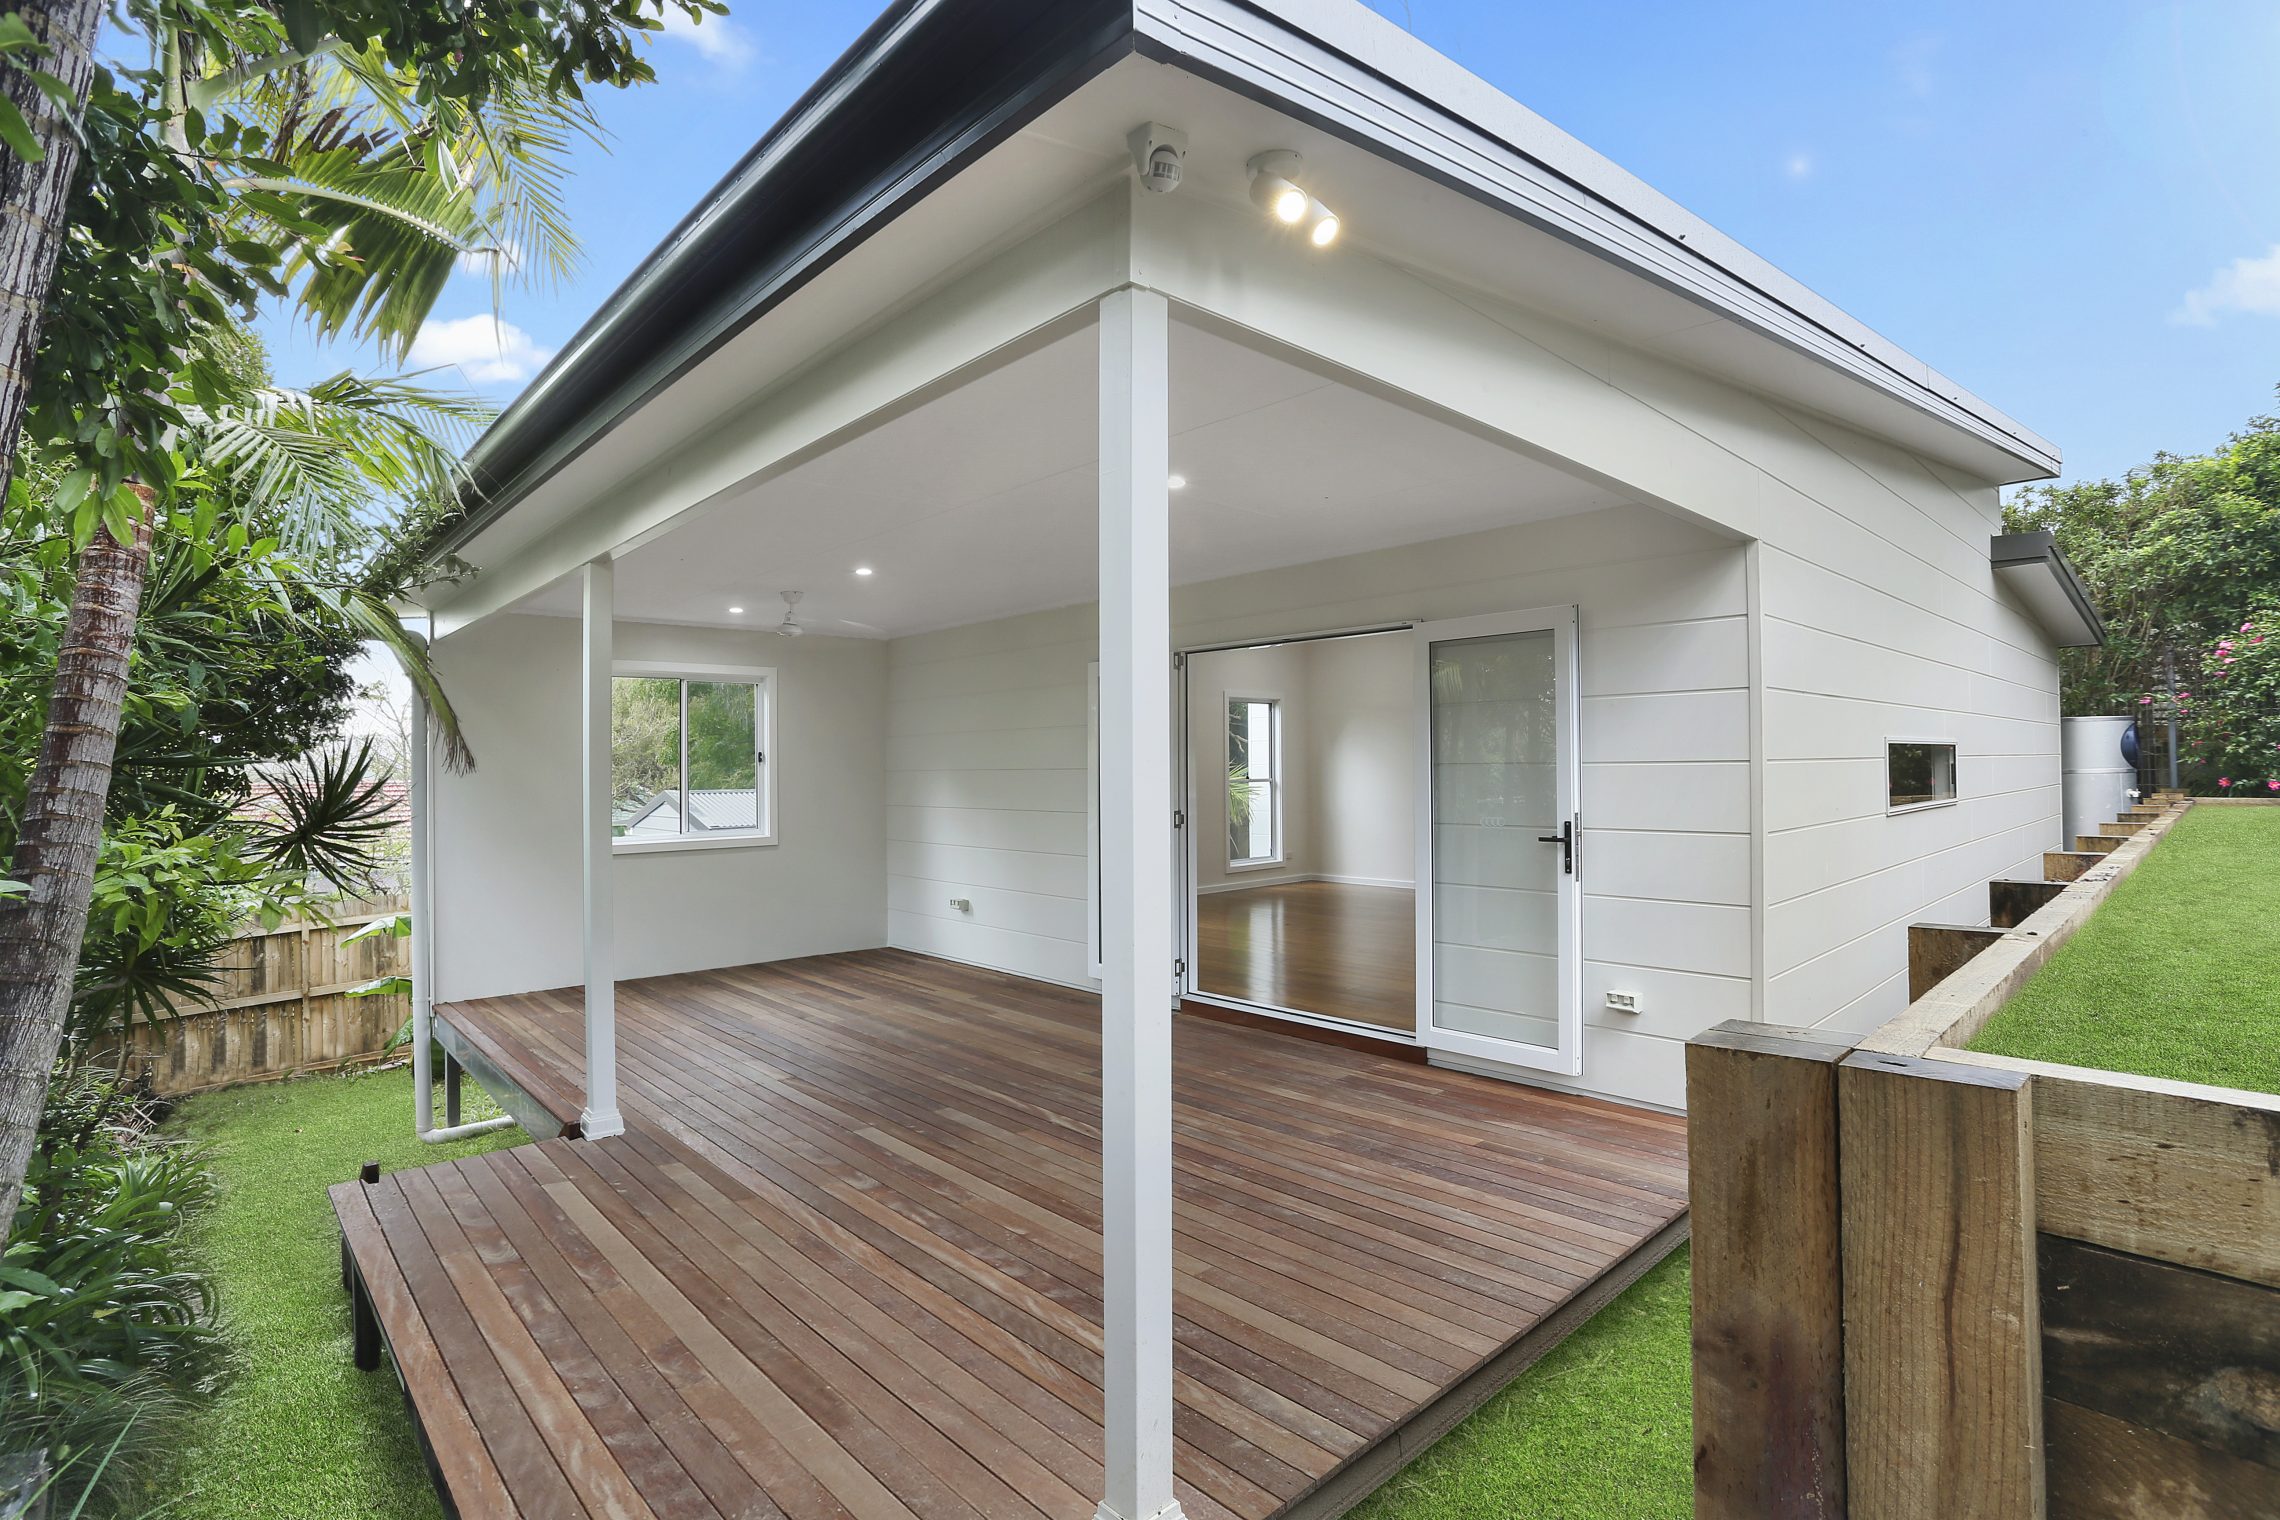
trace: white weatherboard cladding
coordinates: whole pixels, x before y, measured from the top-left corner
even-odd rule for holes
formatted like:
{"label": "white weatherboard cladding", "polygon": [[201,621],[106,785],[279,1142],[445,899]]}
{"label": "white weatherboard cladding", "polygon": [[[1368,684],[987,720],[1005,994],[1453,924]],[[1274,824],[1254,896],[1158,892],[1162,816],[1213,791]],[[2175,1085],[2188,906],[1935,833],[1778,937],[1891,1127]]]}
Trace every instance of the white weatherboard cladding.
{"label": "white weatherboard cladding", "polygon": [[[880,945],[885,938],[884,774],[881,762],[886,652],[878,642],[812,636],[794,641],[762,634],[618,623],[614,643],[619,659],[776,667],[778,675],[779,844],[614,857],[615,975],[624,979]],[[437,644],[439,669],[465,724],[479,764],[465,775],[436,770],[437,999],[445,1001],[573,985],[581,979],[579,707],[580,624],[556,617],[505,615],[486,620]]]}
{"label": "white weatherboard cladding", "polygon": [[[1622,508],[1176,589],[1174,643],[1206,644],[1578,602],[1584,711],[1599,697],[1655,703],[1657,693],[1675,694],[1668,724],[1637,727],[1637,754],[1613,741],[1581,766],[1588,850],[1609,845],[1605,888],[1593,864],[1584,867],[1585,1090],[1673,1106],[1683,1102],[1682,1041],[1706,1025],[1749,1014],[1749,760],[1714,731],[1695,754],[1669,736],[1694,724],[1690,705],[1708,691],[1746,702],[1745,588],[1741,547],[1648,509]],[[889,808],[890,941],[898,946],[1084,986],[1086,668],[1093,658],[1094,612],[1088,605],[896,640],[888,644],[888,796],[927,804]],[[1638,992],[1640,1015],[1606,1013],[1608,990]],[[1642,881],[1666,844],[1676,865],[1667,881]],[[943,814],[965,813],[957,843],[945,842]]]}

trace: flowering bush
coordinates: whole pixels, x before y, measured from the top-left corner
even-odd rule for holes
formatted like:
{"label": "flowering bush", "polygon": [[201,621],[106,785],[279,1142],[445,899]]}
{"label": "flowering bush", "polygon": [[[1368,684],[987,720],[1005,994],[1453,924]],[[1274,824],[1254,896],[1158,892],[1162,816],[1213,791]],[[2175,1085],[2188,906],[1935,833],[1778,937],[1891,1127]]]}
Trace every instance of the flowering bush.
{"label": "flowering bush", "polygon": [[[2195,789],[2236,796],[2280,796],[2280,605],[2258,610],[2204,650],[2192,692],[2178,693],[2177,707],[2183,726],[2183,757]],[[2149,697],[2148,704],[2160,711],[2160,700]]]}

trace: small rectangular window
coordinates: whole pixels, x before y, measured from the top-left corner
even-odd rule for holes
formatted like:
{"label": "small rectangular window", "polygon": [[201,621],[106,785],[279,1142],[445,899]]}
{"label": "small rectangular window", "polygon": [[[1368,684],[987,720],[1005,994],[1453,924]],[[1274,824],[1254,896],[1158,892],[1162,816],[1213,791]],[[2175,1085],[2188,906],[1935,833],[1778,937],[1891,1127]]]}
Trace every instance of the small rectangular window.
{"label": "small rectangular window", "polygon": [[691,671],[686,674],[617,674],[612,682],[612,832],[621,847],[667,848],[702,842],[766,842],[773,837],[772,798],[767,755],[772,725],[770,672]]}
{"label": "small rectangular window", "polygon": [[1947,741],[1925,740],[1890,740],[1887,749],[1888,810],[1897,811],[1952,802],[1957,799],[1956,744]]}
{"label": "small rectangular window", "polygon": [[1272,699],[1230,697],[1227,704],[1228,720],[1226,755],[1227,777],[1228,860],[1230,867],[1259,866],[1281,860],[1279,803],[1279,702]]}

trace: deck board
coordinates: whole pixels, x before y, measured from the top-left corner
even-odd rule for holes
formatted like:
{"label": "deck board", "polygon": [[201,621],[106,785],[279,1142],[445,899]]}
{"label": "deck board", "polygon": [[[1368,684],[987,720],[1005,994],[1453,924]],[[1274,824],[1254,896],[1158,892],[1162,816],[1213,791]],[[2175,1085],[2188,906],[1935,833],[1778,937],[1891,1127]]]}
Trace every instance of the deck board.
{"label": "deck board", "polygon": [[[1067,990],[889,950],[619,984],[622,1137],[547,1140],[335,1189],[344,1229],[451,1496],[462,1514],[891,1520],[1083,1520],[1102,1485],[1097,1001]],[[1181,1501],[1195,1520],[1266,1520],[1364,1456],[1618,1267],[1632,1271],[1684,1211],[1683,1120],[1211,1021],[1181,1019],[1175,1034],[1176,1461]],[[569,1123],[580,1099],[582,1013],[574,988],[440,1008],[526,1094]]]}

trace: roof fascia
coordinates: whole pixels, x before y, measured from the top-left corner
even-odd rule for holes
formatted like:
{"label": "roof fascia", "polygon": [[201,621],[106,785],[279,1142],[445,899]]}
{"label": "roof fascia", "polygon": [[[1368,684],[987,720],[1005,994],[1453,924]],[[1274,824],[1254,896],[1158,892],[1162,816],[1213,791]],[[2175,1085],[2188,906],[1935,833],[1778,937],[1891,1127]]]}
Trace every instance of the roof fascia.
{"label": "roof fascia", "polygon": [[957,0],[903,0],[879,19],[636,269],[470,451],[466,510],[438,536],[437,551],[455,551],[625,419],[845,254],[1044,111],[1133,50],[1130,0],[993,0],[985,23]]}

